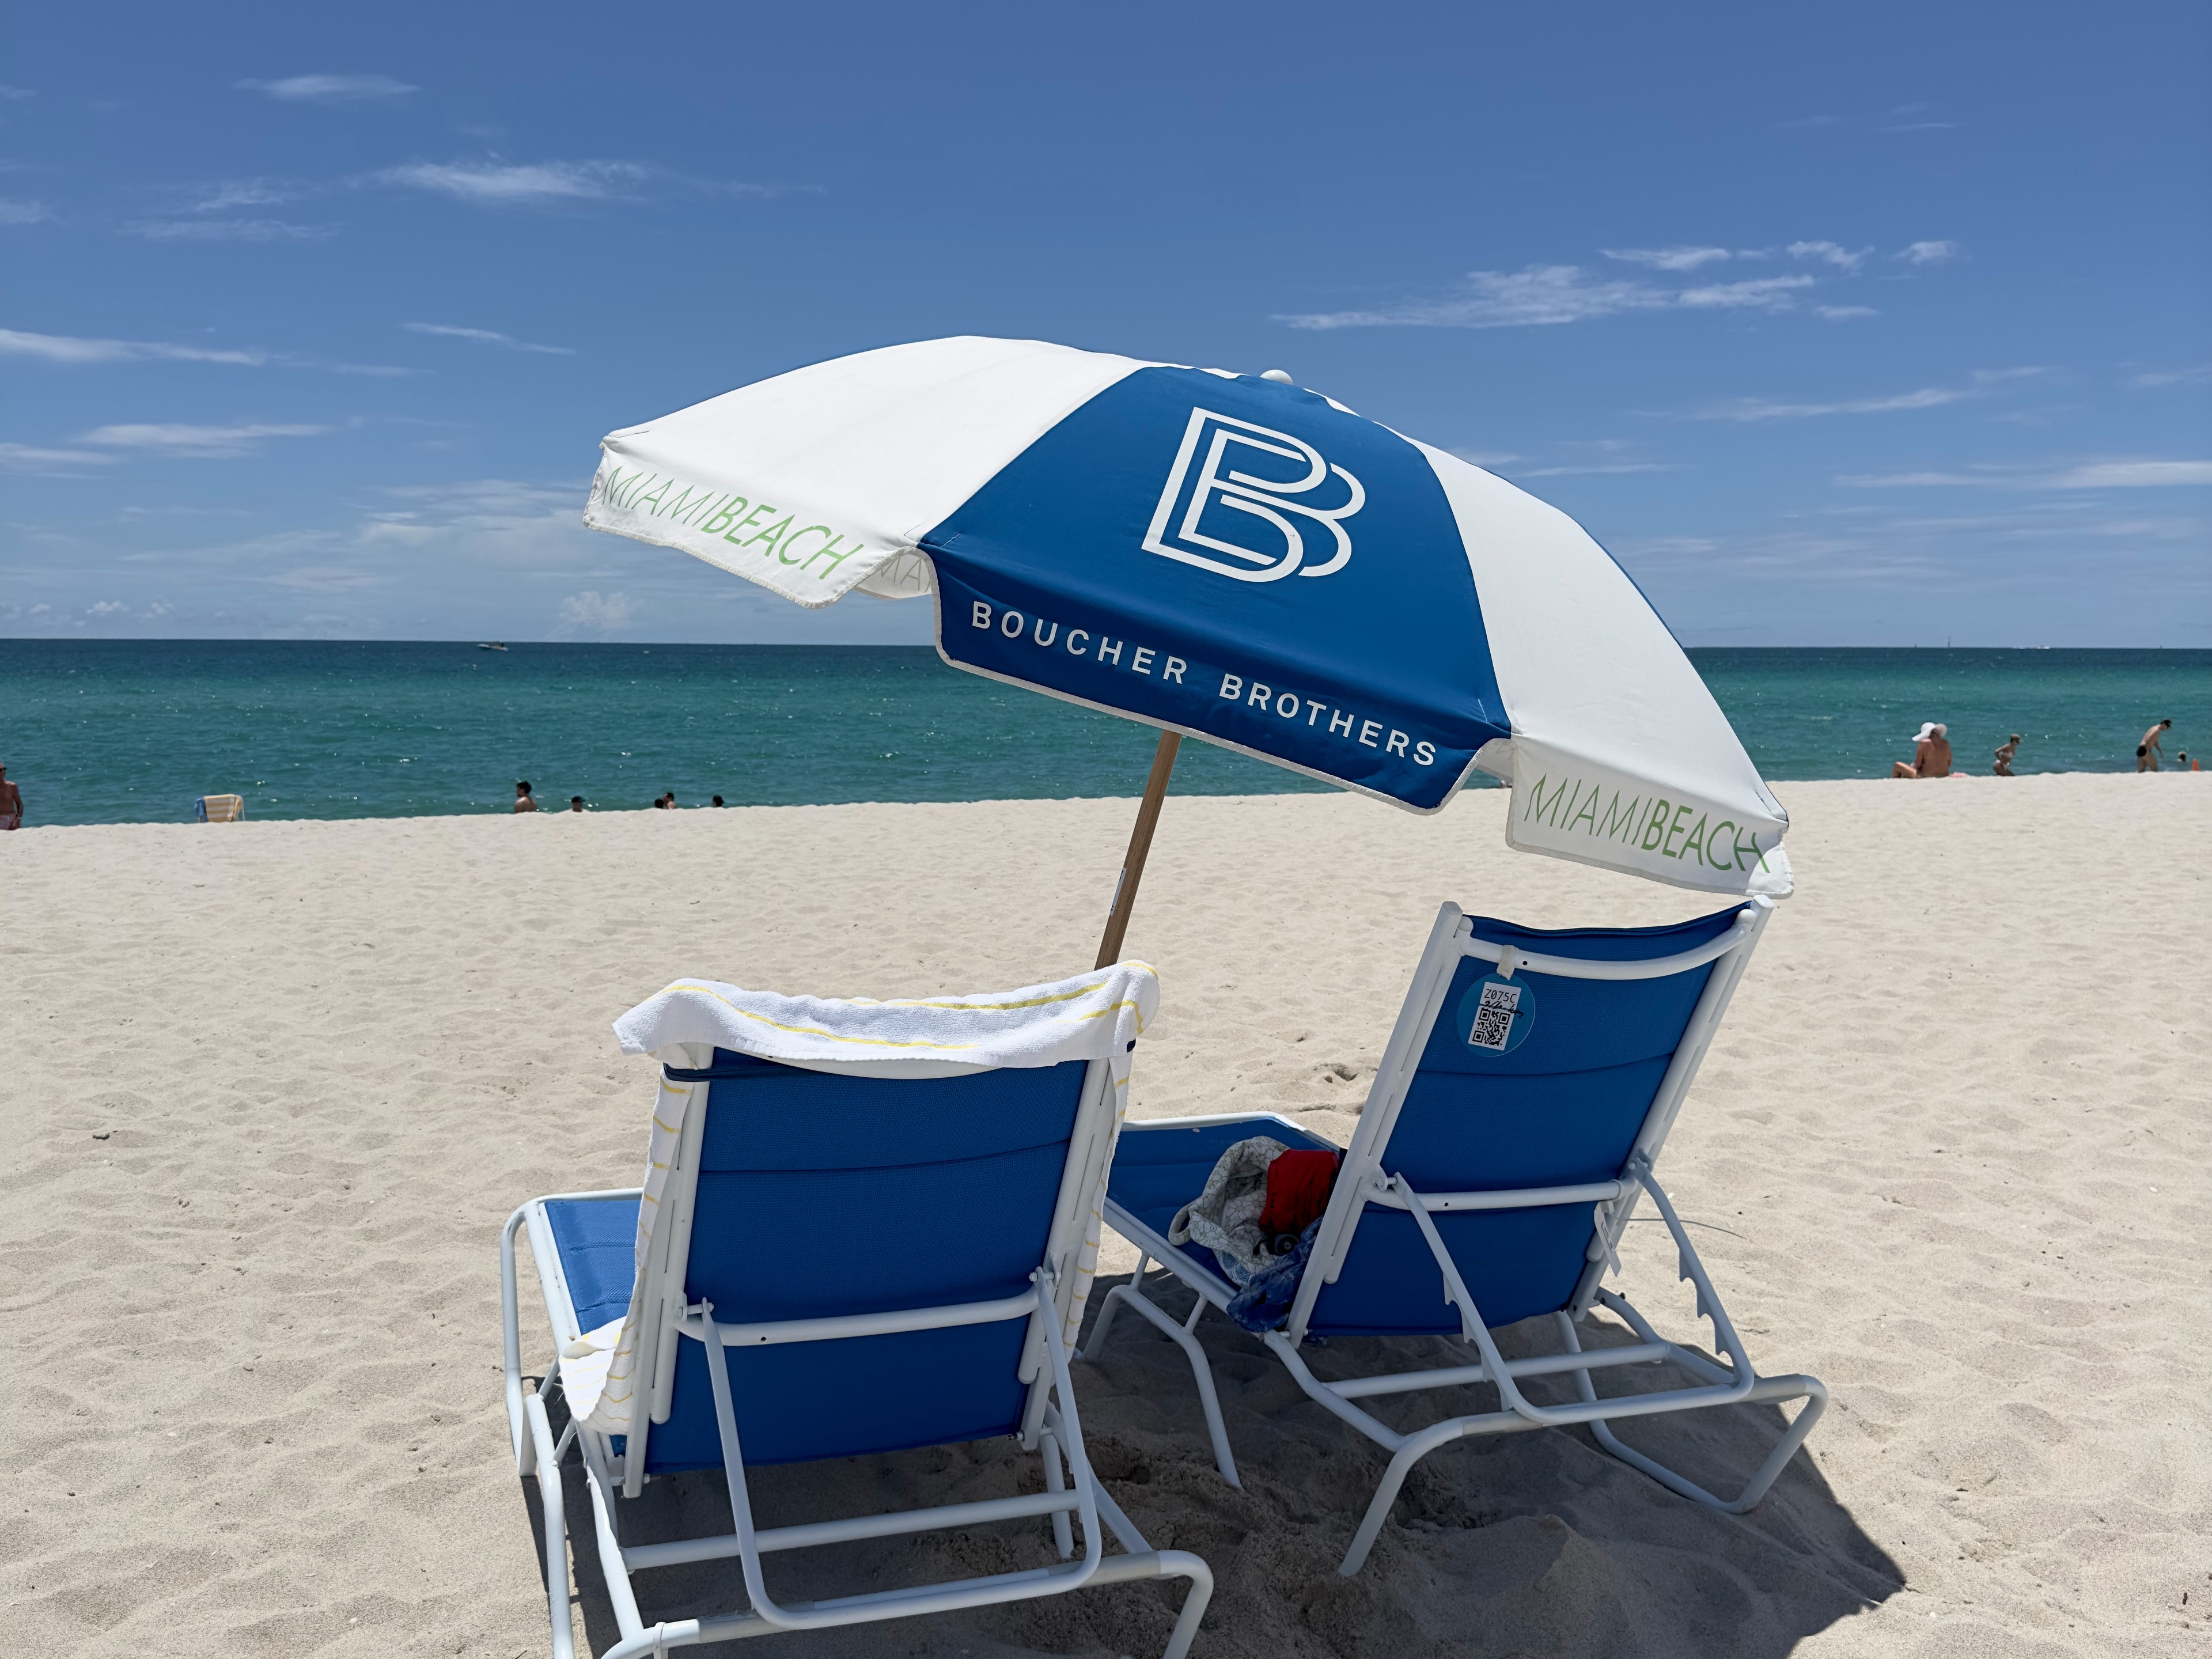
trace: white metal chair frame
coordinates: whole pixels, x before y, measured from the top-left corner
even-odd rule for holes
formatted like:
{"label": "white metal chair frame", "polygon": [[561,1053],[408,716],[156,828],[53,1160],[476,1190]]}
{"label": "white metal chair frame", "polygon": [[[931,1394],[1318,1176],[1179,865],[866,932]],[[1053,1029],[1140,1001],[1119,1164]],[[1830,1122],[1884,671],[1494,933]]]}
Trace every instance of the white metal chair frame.
{"label": "white metal chair frame", "polygon": [[[1188,1551],[1154,1551],[1093,1475],[1085,1449],[1060,1326],[1072,1300],[1073,1266],[1113,1135],[1113,1082],[1104,1061],[1091,1062],[1044,1260],[1031,1276],[1031,1288],[1011,1298],[880,1313],[736,1325],[717,1322],[711,1303],[690,1304],[684,1294],[708,1082],[664,1083],[665,1091],[692,1090],[647,1274],[641,1353],[654,1356],[650,1387],[639,1389],[623,1453],[614,1452],[611,1436],[570,1422],[556,1443],[546,1405],[560,1378],[560,1353],[580,1334],[545,1205],[563,1200],[637,1201],[642,1188],[550,1195],[521,1205],[505,1223],[501,1249],[506,1395],[517,1474],[537,1479],[543,1506],[548,1600],[554,1659],[573,1659],[567,1528],[561,1465],[573,1446],[580,1452],[592,1503],[595,1541],[621,1638],[600,1659],[633,1659],[672,1648],[794,1630],[851,1625],[1061,1594],[1087,1586],[1181,1577],[1192,1581],[1164,1658],[1184,1659],[1212,1591],[1207,1564]],[[1004,1321],[1030,1316],[1021,1376],[1030,1384],[1019,1443],[1042,1457],[1044,1492],[767,1529],[755,1524],[726,1364],[726,1348],[842,1339]],[[766,1590],[761,1558],[779,1551],[1042,1516],[1049,1517],[1060,1565],[817,1601],[776,1602]],[[679,1340],[704,1346],[732,1510],[732,1531],[720,1535],[624,1547],[615,1499],[641,1492],[651,1425],[670,1416]],[[738,1557],[750,1607],[712,1618],[644,1624],[629,1577],[634,1571]],[[525,1230],[541,1282],[556,1351],[538,1388],[526,1389],[521,1371],[514,1238]],[[984,1068],[894,1061],[813,1066],[823,1072],[893,1077],[947,1075]],[[706,1070],[712,1053],[691,1044],[659,1057],[671,1065]],[[1127,1553],[1105,1556],[1101,1522]],[[1083,1551],[1076,1555],[1070,1513],[1081,1521]]]}
{"label": "white metal chair frame", "polygon": [[[1826,1408],[1826,1387],[1813,1376],[1759,1376],[1652,1167],[1771,912],[1771,901],[1754,896],[1726,933],[1692,951],[1648,961],[1596,961],[1538,954],[1480,940],[1455,904],[1442,905],[1342,1165],[1285,1327],[1262,1338],[1308,1396],[1392,1454],[1389,1464],[1339,1571],[1348,1577],[1363,1566],[1412,1465],[1437,1448],[1463,1437],[1587,1424],[1601,1448],[1682,1496],[1731,1514],[1753,1508],[1802,1444]],[[1563,1187],[1443,1194],[1419,1192],[1382,1167],[1391,1134],[1461,959],[1492,961],[1507,978],[1519,969],[1595,981],[1657,978],[1716,963],[1620,1175],[1613,1180]],[[1299,1351],[1320,1292],[1340,1274],[1370,1203],[1411,1212],[1443,1275],[1444,1300],[1459,1310],[1462,1340],[1478,1349],[1480,1363],[1327,1382],[1315,1376]],[[1430,1218],[1437,1212],[1534,1207],[1587,1201],[1595,1206],[1588,1263],[1567,1309],[1553,1314],[1562,1352],[1505,1360]],[[1218,1470],[1232,1486],[1240,1485],[1209,1369],[1194,1331],[1208,1305],[1224,1310],[1237,1291],[1109,1198],[1105,1218],[1141,1252],[1130,1284],[1108,1291],[1085,1352],[1099,1352],[1119,1306],[1128,1305],[1182,1346],[1193,1369]],[[1608,1420],[1727,1405],[1802,1399],[1808,1402],[1736,1498],[1725,1500],[1620,1441]],[[1638,1200],[1647,1193],[1677,1245],[1679,1278],[1690,1281],[1729,1364],[1662,1338],[1626,1297],[1601,1285]],[[1449,1419],[1407,1435],[1390,1429],[1354,1402],[1365,1397],[1477,1383],[1497,1387],[1501,1410]],[[1666,1362],[1698,1380],[1687,1388],[1600,1398],[1591,1376],[1600,1370]],[[1154,1261],[1197,1294],[1188,1318],[1176,1322],[1143,1294],[1143,1279]],[[1620,1316],[1640,1340],[1634,1345],[1585,1351],[1576,1325],[1595,1304]],[[1537,1405],[1521,1391],[1522,1378],[1572,1375],[1580,1400],[1563,1406]],[[1262,1114],[1173,1119],[1180,1126],[1282,1121]]]}

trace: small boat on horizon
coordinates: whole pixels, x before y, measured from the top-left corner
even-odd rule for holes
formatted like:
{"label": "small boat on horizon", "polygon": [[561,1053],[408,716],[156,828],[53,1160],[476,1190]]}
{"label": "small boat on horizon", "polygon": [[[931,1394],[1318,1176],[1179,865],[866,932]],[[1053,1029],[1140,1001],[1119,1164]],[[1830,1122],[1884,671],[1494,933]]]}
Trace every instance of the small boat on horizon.
{"label": "small boat on horizon", "polygon": [[503,642],[479,642],[477,648],[481,650],[507,652],[509,647]]}

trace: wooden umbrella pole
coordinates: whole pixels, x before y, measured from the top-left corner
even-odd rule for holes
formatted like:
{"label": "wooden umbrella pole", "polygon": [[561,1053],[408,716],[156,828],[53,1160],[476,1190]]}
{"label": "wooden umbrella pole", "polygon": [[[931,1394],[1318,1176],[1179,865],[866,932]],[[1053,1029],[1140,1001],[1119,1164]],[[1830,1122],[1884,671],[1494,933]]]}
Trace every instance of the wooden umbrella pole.
{"label": "wooden umbrella pole", "polygon": [[1134,823],[1112,907],[1095,965],[1102,969],[1119,960],[1125,935],[1166,790],[1180,744],[1180,734],[1164,731],[1159,738],[1143,799]]}

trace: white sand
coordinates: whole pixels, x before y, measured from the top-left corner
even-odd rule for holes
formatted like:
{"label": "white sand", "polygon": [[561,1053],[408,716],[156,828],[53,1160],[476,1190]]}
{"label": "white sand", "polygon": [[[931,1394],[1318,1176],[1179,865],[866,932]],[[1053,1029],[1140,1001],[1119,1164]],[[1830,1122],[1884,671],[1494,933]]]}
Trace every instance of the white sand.
{"label": "white sand", "polygon": [[[33,830],[1,836],[0,1270],[15,1382],[3,1441],[12,1494],[0,1522],[1,1648],[26,1655],[538,1655],[546,1647],[528,1504],[508,1462],[500,1390],[495,1237],[508,1209],[536,1192],[634,1182],[653,1085],[612,1043],[611,1018],[679,973],[829,994],[892,994],[1018,985],[1088,966],[1131,807],[1112,801]],[[1302,1397],[1250,1340],[1208,1322],[1248,1491],[1214,1480],[1180,1359],[1130,1319],[1079,1382],[1098,1465],[1155,1542],[1200,1550],[1222,1581],[1200,1654],[2202,1655],[2212,1609],[2206,1121],[2212,1085],[2212,789],[2197,775],[1786,786],[1802,890],[1776,919],[1662,1167],[1761,1367],[1821,1374],[1836,1407],[1761,1509],[1735,1520],[1680,1502],[1565,1433],[1453,1448],[1428,1461],[1361,1578],[1332,1571],[1382,1459]],[[1128,944],[1163,972],[1164,1015],[1135,1067],[1139,1115],[1269,1107],[1346,1134],[1438,899],[1542,925],[1662,921],[1710,902],[1503,848],[1494,791],[1425,822],[1345,796],[1171,800]],[[774,1638],[762,1653],[1156,1653],[1169,1618],[1161,1595],[1126,1589],[826,1638]],[[1015,1464],[987,1445],[781,1472],[763,1485],[771,1516],[811,1518],[900,1494],[1011,1491]],[[1719,1478],[1749,1468],[1774,1429],[1767,1410],[1677,1420],[1640,1438]],[[1039,1559],[1030,1533],[847,1549],[869,1578]],[[1632,1288],[1680,1335],[1698,1334],[1653,1225],[1632,1229]],[[657,1486],[647,1525],[710,1511],[719,1476]],[[614,1626],[587,1560],[579,1627],[604,1649]],[[665,1589],[701,1611],[734,1575],[703,1568]],[[776,1582],[818,1591],[819,1573],[793,1565]]]}

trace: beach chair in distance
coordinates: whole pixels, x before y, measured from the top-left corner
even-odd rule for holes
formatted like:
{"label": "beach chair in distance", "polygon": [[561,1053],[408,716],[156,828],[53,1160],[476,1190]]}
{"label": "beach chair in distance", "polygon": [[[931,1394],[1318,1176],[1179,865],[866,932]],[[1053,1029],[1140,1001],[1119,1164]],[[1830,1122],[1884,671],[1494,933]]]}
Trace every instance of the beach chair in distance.
{"label": "beach chair in distance", "polygon": [[[501,1244],[506,1390],[516,1468],[542,1492],[553,1654],[572,1656],[562,1459],[580,1449],[592,1506],[590,1526],[622,1638],[601,1659],[628,1659],[691,1644],[968,1608],[1124,1583],[1181,1577],[1192,1581],[1165,1654],[1184,1659],[1212,1589],[1206,1564],[1188,1552],[1153,1551],[1094,1477],[1085,1452],[1062,1334],[1117,1115],[1108,1061],[988,1068],[929,1060],[785,1064],[700,1043],[663,1049],[663,1114],[680,1126],[647,1249],[642,1297],[632,1304],[641,1189],[555,1195],[525,1203],[507,1221]],[[798,1525],[761,1528],[746,1491],[746,1468],[984,1439],[1011,1435],[1042,1457],[1042,1492]],[[763,1578],[765,1556],[812,1546],[1023,1520],[1049,1522],[1054,1548],[1036,1569],[811,1602],[775,1601]],[[573,1343],[635,1305],[644,1310],[625,1435],[599,1432],[574,1419],[556,1443],[546,1408]],[[726,1471],[732,1521],[728,1533],[671,1542],[624,1542],[622,1505],[653,1475],[718,1468]],[[720,1616],[647,1623],[631,1577],[653,1568],[735,1558],[749,1605]],[[514,1241],[525,1233],[541,1280],[556,1351],[540,1386],[527,1389],[520,1369]],[[1106,1556],[1102,1522],[1127,1553]]]}
{"label": "beach chair in distance", "polygon": [[[1307,1395],[1392,1454],[1340,1570],[1354,1575],[1364,1563],[1413,1462],[1438,1447],[1468,1437],[1587,1424],[1601,1448],[1682,1496],[1733,1514],[1755,1506],[1820,1417],[1826,1391],[1815,1376],[1759,1376],[1654,1169],[1668,1133],[1772,908],[1759,896],[1737,908],[1668,927],[1543,931],[1441,908],[1323,1214],[1285,1327],[1262,1337]],[[1231,1144],[1261,1133],[1294,1148],[1334,1148],[1277,1115],[1234,1115],[1131,1123],[1122,1132],[1110,1177],[1105,1218],[1141,1252],[1130,1285],[1109,1291],[1085,1353],[1099,1353],[1118,1308],[1130,1306],[1182,1346],[1191,1362],[1219,1469],[1238,1481],[1206,1362],[1192,1331],[1208,1306],[1224,1310],[1236,1291],[1207,1249],[1168,1243],[1169,1224]],[[1659,1413],[1802,1399],[1807,1402],[1740,1494],[1724,1499],[1621,1442],[1611,1424]],[[1727,1363],[1662,1338],[1627,1297],[1601,1283],[1635,1207],[1648,1194]],[[1455,1336],[1478,1351],[1478,1363],[1326,1382],[1315,1376],[1300,1348],[1308,1337]],[[1400,1434],[1361,1407],[1362,1399],[1476,1382],[1497,1388],[1500,1407]],[[1507,1361],[1491,1330],[1548,1314],[1560,1352]],[[1175,1320],[1144,1295],[1144,1274],[1154,1261],[1198,1294],[1188,1321]],[[1595,1383],[1609,1370],[1670,1365],[1687,1385],[1600,1396]],[[1484,982],[1519,990],[1531,1016],[1518,1040],[1481,1006]],[[1638,1341],[1585,1349],[1577,1323],[1595,1306],[1619,1316]],[[1531,1377],[1572,1378],[1577,1400],[1541,1405],[1521,1387]],[[1338,1342],[1331,1370],[1355,1362],[1355,1346]]]}
{"label": "beach chair in distance", "polygon": [[196,821],[203,823],[228,823],[241,821],[245,818],[245,805],[242,796],[234,793],[210,795],[198,799],[195,807]]}

